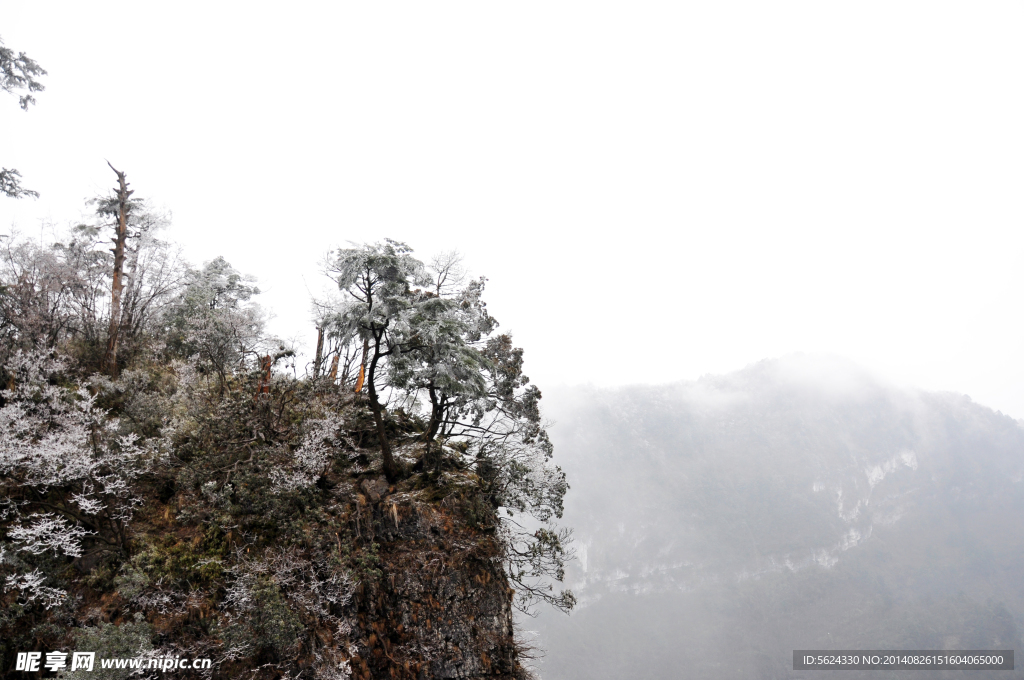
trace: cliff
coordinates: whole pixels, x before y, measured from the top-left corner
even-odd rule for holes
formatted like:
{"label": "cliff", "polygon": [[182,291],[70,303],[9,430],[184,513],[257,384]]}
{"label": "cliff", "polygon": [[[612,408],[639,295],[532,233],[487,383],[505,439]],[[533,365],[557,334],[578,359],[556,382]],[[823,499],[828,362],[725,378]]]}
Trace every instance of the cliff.
{"label": "cliff", "polygon": [[[258,374],[220,386],[177,365],[126,374],[117,381],[93,379],[88,409],[107,415],[93,426],[98,448],[117,440],[116,465],[105,474],[130,476],[133,495],[82,522],[89,528],[73,558],[53,550],[7,550],[0,565],[8,575],[0,626],[4,670],[16,677],[29,677],[13,670],[18,652],[95,651],[99,658],[161,658],[210,659],[210,668],[174,673],[215,678],[523,678],[512,623],[513,590],[503,567],[505,550],[493,493],[457,450],[437,445],[425,459],[421,423],[398,410],[388,417],[388,432],[403,473],[392,485],[383,477],[372,421],[362,396],[329,383],[276,378],[262,387]],[[21,394],[31,396],[33,376],[14,370],[8,378],[21,387],[5,391],[9,433]],[[146,445],[127,446],[122,431],[146,429],[153,435]],[[29,505],[34,491],[23,486],[10,489],[9,501]],[[36,382],[67,380],[53,364],[35,376]],[[52,387],[57,402],[73,393],[69,387]],[[107,670],[111,677],[128,677],[129,670]],[[44,577],[34,585],[18,573]],[[77,670],[69,677],[97,677]],[[8,529],[8,540],[22,536]]]}
{"label": "cliff", "polygon": [[[523,678],[511,612],[539,601],[569,610],[574,596],[549,585],[563,577],[568,531],[556,526],[568,484],[555,464],[539,406],[541,391],[522,373],[523,353],[489,313],[483,299],[484,279],[463,282],[454,254],[424,265],[406,245],[391,240],[331,252],[328,267],[343,299],[316,304],[318,342],[305,375],[299,375],[295,350],[266,334],[255,286],[220,257],[195,270],[175,260],[167,244],[143,236],[151,221],[141,203],[118,208],[131,224],[129,276],[120,323],[96,300],[115,299],[120,268],[92,239],[97,230],[84,227],[54,246],[19,242],[0,259],[0,509],[0,672],[30,672],[53,652],[50,670],[72,678],[154,676],[173,671],[213,678]],[[96,653],[97,674],[62,663],[76,651]]]}
{"label": "cliff", "polygon": [[363,581],[355,588],[352,606],[351,662],[354,677],[439,678],[522,678],[513,637],[511,600],[512,592],[499,563],[500,549],[492,532],[474,525],[464,506],[472,500],[455,493],[439,501],[423,500],[423,494],[400,492],[378,497],[371,485],[362,484],[367,493],[358,495],[350,506],[349,529],[355,528],[354,543],[375,550],[380,560],[380,577]]}

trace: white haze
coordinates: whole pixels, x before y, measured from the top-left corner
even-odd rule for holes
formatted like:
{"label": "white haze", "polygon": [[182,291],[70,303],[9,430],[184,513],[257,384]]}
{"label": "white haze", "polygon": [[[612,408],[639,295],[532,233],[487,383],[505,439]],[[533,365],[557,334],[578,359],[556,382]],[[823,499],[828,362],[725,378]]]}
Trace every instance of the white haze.
{"label": "white haze", "polygon": [[539,385],[657,383],[731,371],[766,357],[802,352],[840,354],[896,382],[956,391],[1017,417],[1024,417],[1024,323],[1021,316],[1024,159],[1024,6],[1019,2],[655,2],[207,3],[59,2],[6,0],[0,8],[0,35],[8,47],[26,52],[49,71],[38,105],[25,114],[12,96],[0,100],[1,164],[19,169],[39,201],[0,201],[0,224],[37,235],[42,219],[63,225],[78,218],[85,198],[110,189],[114,178],[103,159],[124,170],[138,193],[174,210],[173,237],[196,262],[223,254],[239,269],[259,276],[279,334],[311,344],[306,289],[320,289],[316,260],[332,245],[391,237],[409,242],[422,255],[458,247],[475,273],[488,275],[490,310],[527,350],[528,372]]}
{"label": "white haze", "polygon": [[[548,651],[539,666],[547,680],[597,680],[625,678],[795,678],[821,675],[792,671],[792,649],[937,649],[947,645],[995,649],[1018,645],[1024,618],[1024,593],[1020,578],[1024,532],[1018,519],[1024,507],[1024,429],[1019,422],[958,395],[899,388],[879,382],[850,362],[821,356],[797,356],[759,362],[737,372],[656,386],[551,390],[552,441],[572,487],[566,498],[564,522],[573,528],[578,559],[568,565],[566,582],[580,602],[570,617],[548,610],[520,621]],[[900,674],[872,671],[847,676],[879,679]]]}

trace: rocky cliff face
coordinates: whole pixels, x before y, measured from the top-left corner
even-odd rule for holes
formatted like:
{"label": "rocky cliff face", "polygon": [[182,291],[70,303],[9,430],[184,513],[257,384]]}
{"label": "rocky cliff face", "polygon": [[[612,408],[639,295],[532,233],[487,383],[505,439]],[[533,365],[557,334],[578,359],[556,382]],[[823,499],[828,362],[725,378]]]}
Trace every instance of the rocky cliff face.
{"label": "rocky cliff face", "polygon": [[439,502],[427,502],[409,492],[390,493],[382,480],[363,483],[350,508],[348,523],[356,545],[373,550],[380,560],[380,578],[363,581],[355,588],[349,613],[352,631],[350,664],[354,678],[523,678],[518,662],[512,627],[511,591],[501,567],[493,533],[471,526],[461,502],[453,495]]}
{"label": "rocky cliff face", "polygon": [[[0,404],[0,673],[37,672],[41,653],[72,660],[74,651],[96,653],[97,675],[63,665],[68,678],[161,676],[185,662],[189,675],[210,678],[349,680],[353,678],[522,678],[510,611],[539,601],[569,610],[574,595],[548,586],[563,577],[569,531],[556,526],[567,487],[542,421],[539,389],[522,373],[523,352],[491,317],[482,298],[485,279],[463,281],[456,255],[436,259],[433,270],[393,240],[334,251],[327,265],[342,297],[315,303],[319,341],[311,370],[300,377],[295,349],[264,333],[265,315],[253,301],[258,289],[220,257],[195,270],[177,261],[167,245],[150,238],[135,241],[122,326],[108,322],[96,300],[109,299],[111,273],[88,227],[52,247],[8,244],[0,273]],[[150,218],[132,213],[140,234]]]}
{"label": "rocky cliff face", "polygon": [[[427,462],[417,424],[397,413],[387,424],[403,474],[393,485],[384,481],[371,417],[360,400],[334,390],[287,381],[254,400],[251,386],[206,392],[184,390],[181,377],[163,387],[157,373],[132,377],[141,387],[135,391],[100,384],[97,399],[115,406],[123,418],[92,421],[92,449],[73,449],[74,460],[97,469],[113,491],[94,503],[96,519],[81,510],[63,486],[32,487],[9,475],[2,509],[8,522],[0,553],[0,671],[28,678],[15,668],[17,653],[94,651],[97,659],[142,658],[143,666],[133,677],[171,677],[146,668],[149,659],[210,659],[209,669],[177,671],[183,677],[274,679],[313,678],[322,680],[524,678],[513,633],[513,591],[505,574],[494,499],[457,451],[435,447]],[[35,505],[62,508],[68,517],[80,515],[83,528],[65,554],[40,541],[61,538],[56,532],[39,536],[40,551],[22,540],[18,523],[40,522],[46,514],[28,515]],[[88,431],[80,424],[59,425],[41,417],[27,422],[44,434]],[[121,432],[139,422],[164,423],[150,439],[126,439]],[[104,674],[66,673],[70,678],[129,677],[131,669],[107,669]],[[116,475],[130,453],[137,472],[125,481]],[[53,386],[53,400],[72,399],[70,389]],[[103,469],[91,462],[110,440]],[[119,492],[118,516],[108,512],[113,494]],[[24,438],[26,448],[45,440]],[[26,390],[26,404],[39,396]]]}

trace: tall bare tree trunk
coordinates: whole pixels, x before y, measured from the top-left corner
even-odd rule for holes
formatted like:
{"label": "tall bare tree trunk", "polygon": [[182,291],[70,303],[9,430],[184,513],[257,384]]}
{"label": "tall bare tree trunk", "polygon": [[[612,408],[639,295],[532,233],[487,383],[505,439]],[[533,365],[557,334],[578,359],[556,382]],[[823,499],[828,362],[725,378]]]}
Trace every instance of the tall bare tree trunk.
{"label": "tall bare tree trunk", "polygon": [[114,259],[110,320],[106,350],[103,363],[105,369],[114,380],[118,377],[117,355],[121,316],[121,301],[123,286],[123,270],[125,255],[125,245],[127,237],[127,217],[129,196],[134,192],[128,189],[125,174],[112,166],[108,160],[108,164],[117,176],[119,184],[116,190],[118,202],[118,212],[113,249]]}
{"label": "tall bare tree trunk", "polygon": [[323,353],[324,331],[323,327],[317,327],[318,337],[315,357],[313,371],[313,375],[314,379],[319,378],[321,371],[321,367],[323,359]]}
{"label": "tall bare tree trunk", "polygon": [[361,390],[364,384],[365,373],[369,347],[369,340],[364,338],[364,343],[361,363],[355,389],[355,393],[359,393]]}
{"label": "tall bare tree trunk", "polygon": [[261,358],[261,370],[263,371],[258,384],[255,399],[258,402],[260,396],[264,394],[269,395],[270,389],[269,387],[272,375],[273,358],[268,355]]}

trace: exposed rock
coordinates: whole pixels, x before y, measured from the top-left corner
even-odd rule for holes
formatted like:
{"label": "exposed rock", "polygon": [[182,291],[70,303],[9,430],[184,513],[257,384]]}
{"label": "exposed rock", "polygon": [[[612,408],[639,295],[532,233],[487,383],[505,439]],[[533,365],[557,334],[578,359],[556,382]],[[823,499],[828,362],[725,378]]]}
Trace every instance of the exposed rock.
{"label": "exposed rock", "polygon": [[360,483],[360,488],[371,503],[378,503],[383,495],[387,492],[388,488],[387,480],[381,478],[373,480],[365,479]]}
{"label": "exposed rock", "polygon": [[354,678],[408,678],[425,679],[516,678],[526,677],[518,663],[512,628],[511,590],[498,560],[498,546],[493,534],[468,526],[458,508],[435,503],[425,503],[406,493],[394,501],[372,506],[354,504],[364,546],[377,546],[381,577],[359,583],[351,606],[353,651],[350,663]]}

